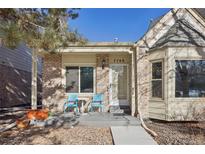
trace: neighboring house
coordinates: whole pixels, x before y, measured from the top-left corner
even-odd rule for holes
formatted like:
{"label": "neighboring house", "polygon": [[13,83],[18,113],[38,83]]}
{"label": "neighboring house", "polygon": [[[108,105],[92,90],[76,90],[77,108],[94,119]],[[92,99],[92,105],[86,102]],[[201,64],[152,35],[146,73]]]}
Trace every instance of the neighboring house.
{"label": "neighboring house", "polygon": [[[12,50],[3,46],[0,47],[0,108],[19,106],[31,105],[31,66],[32,62],[31,57],[31,49],[30,49],[23,43],[21,43],[16,49]],[[40,95],[42,82],[41,84],[41,58],[39,58],[38,67],[38,88],[39,94],[38,98],[40,103],[41,96],[40,98]]]}
{"label": "neighboring house", "polygon": [[205,32],[205,9],[172,9],[166,14],[151,23],[148,30],[144,36],[135,43],[122,43],[118,42],[108,43],[103,42],[95,43],[88,43],[84,45],[71,45],[67,48],[55,54],[50,54],[46,52],[41,53],[44,60],[43,71],[43,104],[55,110],[62,111],[63,107],[64,101],[70,93],[78,93],[80,99],[89,102],[95,93],[104,93],[104,99],[105,113],[111,107],[112,111],[119,108],[131,108],[131,115],[138,115],[138,107],[144,118],[151,118],[169,121],[178,120],[204,120],[205,118]]}

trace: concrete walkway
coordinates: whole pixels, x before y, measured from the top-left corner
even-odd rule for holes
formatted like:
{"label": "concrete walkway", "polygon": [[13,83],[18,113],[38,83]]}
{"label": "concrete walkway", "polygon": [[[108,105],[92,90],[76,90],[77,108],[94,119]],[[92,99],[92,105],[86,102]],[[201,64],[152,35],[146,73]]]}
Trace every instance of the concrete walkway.
{"label": "concrete walkway", "polygon": [[91,112],[80,116],[78,119],[79,121],[79,125],[83,126],[100,127],[111,127],[111,132],[113,137],[114,143],[114,144],[119,145],[155,145],[157,144],[153,139],[141,126],[140,120],[138,118],[128,115],[122,115],[110,113],[106,113],[100,112],[102,113],[96,112]]}
{"label": "concrete walkway", "polygon": [[115,146],[116,145],[157,145],[157,144],[151,136],[140,126],[112,126],[111,129],[112,134]]}

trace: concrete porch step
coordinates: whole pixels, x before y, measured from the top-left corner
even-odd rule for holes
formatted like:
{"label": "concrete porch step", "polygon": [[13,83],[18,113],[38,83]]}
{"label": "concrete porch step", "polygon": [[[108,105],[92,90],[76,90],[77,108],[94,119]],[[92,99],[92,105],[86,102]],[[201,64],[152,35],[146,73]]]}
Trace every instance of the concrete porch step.
{"label": "concrete porch step", "polygon": [[88,113],[85,115],[80,116],[78,120],[80,121],[79,125],[94,126],[104,127],[117,126],[139,126],[141,125],[140,120],[135,117],[131,117],[133,116],[123,114],[123,115],[111,113],[103,113],[96,112],[92,113]]}
{"label": "concrete porch step", "polygon": [[123,114],[131,115],[129,114],[131,114],[131,110],[129,106],[111,106],[110,109],[110,113]]}
{"label": "concrete porch step", "polygon": [[131,115],[131,111],[130,106],[124,105],[120,105],[120,109],[124,111],[125,114],[130,115]]}

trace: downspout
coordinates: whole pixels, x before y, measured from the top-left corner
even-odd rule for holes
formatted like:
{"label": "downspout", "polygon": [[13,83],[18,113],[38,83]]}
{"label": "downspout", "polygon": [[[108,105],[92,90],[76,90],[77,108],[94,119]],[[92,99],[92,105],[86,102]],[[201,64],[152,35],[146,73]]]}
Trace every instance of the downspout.
{"label": "downspout", "polygon": [[135,46],[136,50],[135,49],[136,53],[135,55],[136,55],[135,65],[136,69],[136,76],[135,80],[136,78],[135,82],[136,88],[135,86],[136,90],[136,110],[137,108],[135,115],[139,117],[142,127],[149,133],[153,136],[156,137],[158,136],[156,132],[148,128],[144,122],[143,118],[141,113],[140,106],[138,103],[138,86],[137,82],[138,84],[138,80],[137,73],[138,73],[137,69],[137,65],[138,57],[139,48],[136,44]]}

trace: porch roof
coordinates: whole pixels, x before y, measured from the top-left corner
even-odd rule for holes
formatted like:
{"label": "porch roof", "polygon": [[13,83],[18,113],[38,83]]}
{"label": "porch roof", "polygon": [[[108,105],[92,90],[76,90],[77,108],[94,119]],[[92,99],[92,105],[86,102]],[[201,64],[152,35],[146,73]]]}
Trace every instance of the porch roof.
{"label": "porch roof", "polygon": [[82,44],[70,44],[69,47],[62,49],[60,49],[60,52],[63,53],[73,53],[83,52],[88,53],[86,52],[93,53],[100,53],[115,52],[113,53],[120,52],[125,52],[130,53],[133,51],[131,50],[134,46],[134,43],[128,42],[88,42],[90,43]]}
{"label": "porch roof", "polygon": [[69,47],[117,47],[115,46],[120,47],[131,47],[135,44],[132,42],[87,42],[89,43],[81,44],[77,43],[71,44],[69,44]]}
{"label": "porch roof", "polygon": [[[107,52],[112,53],[122,52],[125,53],[132,53],[132,48],[134,48],[134,43],[132,42],[90,42],[83,44],[77,43],[73,44],[69,44],[69,46],[64,48],[61,48],[56,51],[59,53],[109,53]],[[48,53],[48,51],[44,51],[42,50],[38,52],[39,55],[43,55],[47,53]]]}

